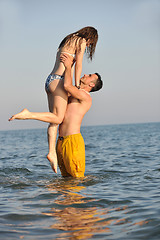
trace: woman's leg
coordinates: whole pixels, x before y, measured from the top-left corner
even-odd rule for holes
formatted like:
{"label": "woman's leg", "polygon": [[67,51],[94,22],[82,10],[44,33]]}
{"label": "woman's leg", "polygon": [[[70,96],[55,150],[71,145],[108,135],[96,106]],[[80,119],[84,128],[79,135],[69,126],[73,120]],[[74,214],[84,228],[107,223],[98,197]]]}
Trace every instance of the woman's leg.
{"label": "woman's leg", "polygon": [[21,120],[37,120],[49,123],[59,124],[61,123],[61,119],[57,115],[50,112],[30,112],[29,110],[25,109],[22,110],[22,111],[17,114],[16,114],[9,118],[9,121],[13,121],[14,119]]}
{"label": "woman's leg", "polygon": [[63,120],[67,105],[68,96],[66,91],[64,89],[64,84],[62,80],[55,80],[51,82],[50,87],[50,91],[51,92],[47,93],[48,99],[48,103],[50,112],[30,112],[26,109],[23,109],[20,113],[13,115],[10,119],[9,117],[9,121],[16,119],[20,120],[24,120],[28,119],[37,120],[50,123],[49,127],[48,128],[48,134],[49,152],[47,156],[47,157],[51,164],[52,168],[56,173],[57,171],[57,160],[55,147],[56,143],[57,128],[58,126]]}
{"label": "woman's leg", "polygon": [[57,173],[57,156],[55,148],[56,146],[56,141],[57,131],[58,125],[54,124],[49,124],[47,133],[48,135],[48,142],[49,152],[47,156],[47,158],[50,162],[52,168],[55,173]]}
{"label": "woman's leg", "polygon": [[[67,101],[68,97],[63,85],[64,84],[62,80],[54,80],[50,85],[52,86],[51,90],[48,94],[49,97],[48,100],[50,112],[31,112],[26,109],[26,108],[17,114],[13,115],[9,119],[9,121],[13,121],[14,119],[21,120],[29,120],[27,119],[33,120],[37,120],[50,123],[56,124],[60,124],[62,121],[64,117],[65,109],[66,111]],[[62,103],[62,107],[61,105]],[[64,104],[64,108],[63,106]]]}
{"label": "woman's leg", "polygon": [[[61,123],[63,120],[67,105],[67,101],[68,97],[67,98],[67,94],[64,90],[62,85],[61,88],[57,88],[59,89],[52,91],[54,92],[50,92],[47,94],[48,98],[49,111],[52,112],[57,115]],[[50,162],[52,168],[57,174],[57,164],[56,145],[56,140],[58,124],[50,123],[48,127],[48,140],[49,152],[47,156],[47,157]]]}
{"label": "woman's leg", "polygon": [[[57,157],[55,149],[56,144],[56,140],[57,132],[58,125],[53,123],[50,123],[48,127],[47,133],[48,137],[48,142],[49,152],[47,156],[47,158],[50,162],[52,168],[55,173],[57,173]],[[47,93],[48,101],[48,103],[49,111],[52,112],[54,111],[53,104],[54,106],[54,94],[52,93]]]}

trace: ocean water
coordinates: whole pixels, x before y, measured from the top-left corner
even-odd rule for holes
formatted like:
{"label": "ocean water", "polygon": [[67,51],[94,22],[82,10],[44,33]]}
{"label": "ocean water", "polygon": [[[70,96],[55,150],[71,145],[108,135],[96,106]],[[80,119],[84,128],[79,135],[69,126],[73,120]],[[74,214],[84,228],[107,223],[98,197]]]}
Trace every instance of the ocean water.
{"label": "ocean water", "polygon": [[160,239],[160,123],[147,123],[143,124],[113,125],[82,127],[82,134],[84,138],[86,146],[86,170],[84,179],[62,178],[59,170],[57,175],[52,172],[49,162],[45,159],[48,149],[47,144],[46,129],[6,131],[0,132],[0,216],[0,239],[7,240],[22,239],[39,240],[66,239],[70,240],[79,239],[120,239],[124,240],[141,239],[149,240]]}

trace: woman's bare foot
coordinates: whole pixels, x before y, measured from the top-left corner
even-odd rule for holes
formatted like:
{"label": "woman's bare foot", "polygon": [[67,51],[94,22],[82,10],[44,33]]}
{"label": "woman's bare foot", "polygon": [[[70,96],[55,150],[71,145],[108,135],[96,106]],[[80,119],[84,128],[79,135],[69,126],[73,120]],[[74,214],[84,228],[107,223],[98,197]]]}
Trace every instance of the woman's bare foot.
{"label": "woman's bare foot", "polygon": [[13,121],[14,119],[23,120],[29,119],[30,115],[30,113],[27,109],[23,109],[20,113],[16,114],[9,118],[9,121]]}
{"label": "woman's bare foot", "polygon": [[56,153],[49,153],[47,156],[47,158],[49,161],[54,172],[57,173],[57,157]]}

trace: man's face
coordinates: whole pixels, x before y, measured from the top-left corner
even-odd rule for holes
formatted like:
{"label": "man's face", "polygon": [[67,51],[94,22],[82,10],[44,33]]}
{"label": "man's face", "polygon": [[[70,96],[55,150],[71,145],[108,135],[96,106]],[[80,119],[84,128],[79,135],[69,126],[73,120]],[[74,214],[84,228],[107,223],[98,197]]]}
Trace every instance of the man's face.
{"label": "man's face", "polygon": [[85,85],[89,85],[91,82],[95,82],[95,80],[99,78],[98,77],[96,74],[87,74],[89,75],[84,74],[84,75],[80,80],[80,84],[81,82]]}

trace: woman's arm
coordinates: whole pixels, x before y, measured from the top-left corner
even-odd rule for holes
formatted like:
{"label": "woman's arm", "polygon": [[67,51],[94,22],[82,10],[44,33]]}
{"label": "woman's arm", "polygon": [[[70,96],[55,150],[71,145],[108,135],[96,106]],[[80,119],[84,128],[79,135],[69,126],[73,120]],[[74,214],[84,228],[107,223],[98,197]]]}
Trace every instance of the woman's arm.
{"label": "woman's arm", "polygon": [[81,45],[81,50],[79,53],[77,50],[76,56],[75,71],[75,85],[78,86],[79,86],[80,80],[82,69],[82,65],[83,57],[86,47],[86,42],[84,39]]}

